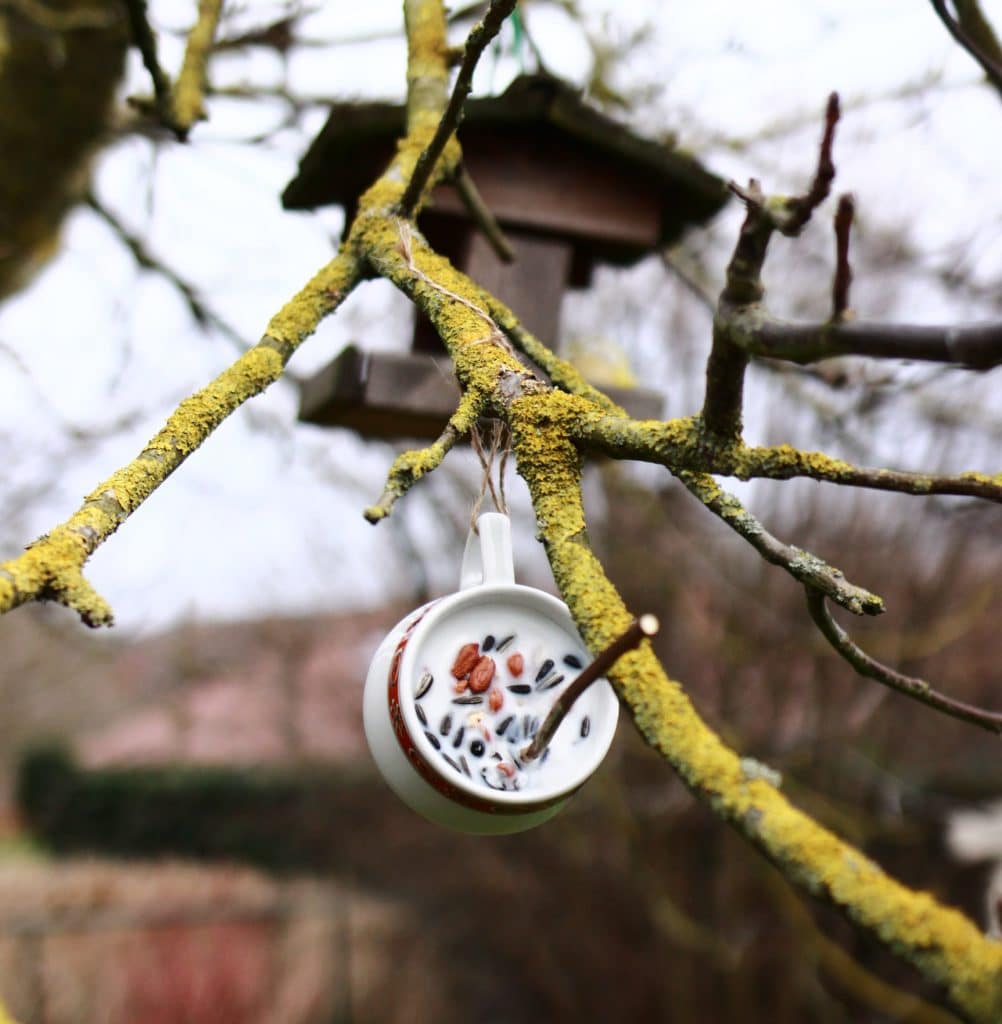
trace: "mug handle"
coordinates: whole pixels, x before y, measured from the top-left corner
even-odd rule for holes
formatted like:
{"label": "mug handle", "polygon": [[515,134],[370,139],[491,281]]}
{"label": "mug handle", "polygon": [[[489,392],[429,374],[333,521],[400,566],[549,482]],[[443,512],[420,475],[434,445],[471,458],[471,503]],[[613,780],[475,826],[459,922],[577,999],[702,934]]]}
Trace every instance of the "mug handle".
{"label": "mug handle", "polygon": [[477,532],[471,530],[468,537],[462,563],[460,582],[460,590],[480,585],[514,584],[514,575],[510,520],[508,516],[500,513],[485,513],[477,519]]}

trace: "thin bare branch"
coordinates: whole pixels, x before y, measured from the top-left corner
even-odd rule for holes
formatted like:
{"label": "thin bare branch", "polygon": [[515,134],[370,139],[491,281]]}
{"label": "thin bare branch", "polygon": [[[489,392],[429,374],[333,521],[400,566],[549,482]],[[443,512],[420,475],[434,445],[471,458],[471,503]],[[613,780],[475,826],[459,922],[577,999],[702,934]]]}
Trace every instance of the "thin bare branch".
{"label": "thin bare branch", "polygon": [[398,206],[399,214],[404,217],[410,217],[417,206],[419,199],[446,144],[458,127],[462,114],[463,106],[472,86],[473,73],[485,47],[499,32],[502,24],[515,7],[517,0],[493,0],[483,18],[470,32],[465,45],[464,55],[451,96],[431,140],[420,156]]}
{"label": "thin bare branch", "polygon": [[540,757],[549,744],[560,725],[580,696],[595,682],[607,673],[623,655],[637,648],[643,640],[651,638],[657,634],[661,626],[654,615],[645,614],[634,620],[627,629],[596,656],[562,692],[553,705],[534,738],[520,753],[520,758],[527,762]]}
{"label": "thin bare branch", "polygon": [[833,159],[833,149],[835,129],[840,117],[839,95],[833,92],[829,97],[826,107],[824,128],[815,175],[809,190],[806,194],[788,201],[782,218],[777,219],[776,226],[784,235],[796,236],[808,222],[814,211],[829,195],[836,171]]}
{"label": "thin bare branch", "polygon": [[804,364],[839,356],[855,355],[887,359],[904,359],[939,363],[977,370],[987,370],[1002,364],[1002,321],[957,325],[931,325],[885,324],[862,321],[797,324],[775,318],[759,309],[729,309],[726,322],[719,326],[730,343],[748,354]]}
{"label": "thin bare branch", "polygon": [[162,276],[177,290],[183,299],[192,317],[200,327],[210,327],[216,330],[242,353],[249,347],[247,341],[238,332],[203,301],[194,287],[174,270],[155,256],[140,237],[134,233],[107,207],[99,201],[93,193],[88,193],[85,199],[86,205],[103,220],[127,249],[140,267]]}
{"label": "thin bare branch", "polygon": [[838,322],[846,320],[849,315],[849,296],[852,279],[852,272],[849,257],[849,249],[851,229],[854,217],[854,200],[851,195],[847,194],[840,197],[834,221],[834,227],[836,246],[836,269],[833,281],[832,300],[832,320]]}
{"label": "thin bare branch", "polygon": [[732,181],[729,187],[746,205],[746,213],[732,257],[727,268],[725,285],[714,321],[713,340],[706,370],[706,389],[701,417],[709,433],[719,438],[738,439],[742,433],[743,385],[749,356],[731,337],[730,325],[737,315],[753,316],[765,293],[762,271],[771,237],[775,231],[791,237],[799,234],[815,210],[829,194],[835,174],[832,152],[835,129],[839,119],[838,95],[832,92],[826,107],[824,129],[814,178],[807,192],[800,196],[784,199],[768,198],[754,178],[744,189]]}
{"label": "thin bare branch", "polygon": [[491,210],[483,198],[467,168],[461,164],[456,173],[454,184],[459,195],[472,219],[484,236],[499,259],[506,263],[512,263],[515,258],[515,253]]}
{"label": "thin bare branch", "polygon": [[904,675],[884,665],[859,648],[831,616],[822,593],[808,586],[805,590],[808,608],[813,621],[834,649],[861,675],[874,680],[951,717],[964,721],[1002,736],[1002,713],[991,712],[951,698],[935,690],[924,680]]}
{"label": "thin bare branch", "polygon": [[687,489],[727,525],[746,540],[767,561],[784,569],[797,580],[827,596],[854,614],[878,615],[885,610],[881,597],[849,582],[841,571],[809,552],[786,544],[770,534],[752,514],[747,511],[736,497],[721,489],[711,475],[682,471],[677,475]]}
{"label": "thin bare branch", "polygon": [[951,14],[949,0],[931,0],[934,11],[953,37],[983,69],[989,80],[1002,97],[1002,45],[990,23],[981,10],[977,0],[952,0],[957,15]]}
{"label": "thin bare branch", "polygon": [[144,65],[149,73],[154,90],[156,108],[162,120],[170,117],[171,85],[169,77],[159,63],[156,38],[148,19],[146,0],[124,0],[129,21],[132,38],[142,57]]}

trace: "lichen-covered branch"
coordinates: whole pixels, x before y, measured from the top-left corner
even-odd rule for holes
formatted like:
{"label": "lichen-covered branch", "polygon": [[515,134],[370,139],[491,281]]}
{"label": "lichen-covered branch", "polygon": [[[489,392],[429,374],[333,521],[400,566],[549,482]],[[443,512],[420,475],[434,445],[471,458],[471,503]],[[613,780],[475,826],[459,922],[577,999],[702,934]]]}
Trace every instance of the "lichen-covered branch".
{"label": "lichen-covered branch", "polygon": [[76,611],[88,626],[109,625],[112,620],[111,608],[86,581],[81,570],[90,556],[211,434],[232,412],[278,379],[291,355],[327,314],[334,311],[360,278],[360,264],[351,252],[341,252],[272,318],[262,339],[203,389],[183,401],[140,454],[95,488],[71,517],[29,546],[23,554],[0,565],[0,613],[32,600],[54,600]]}
{"label": "lichen-covered branch", "polygon": [[827,596],[854,614],[876,615],[884,612],[884,604],[880,597],[849,582],[841,571],[809,552],[786,544],[769,533],[753,515],[747,511],[736,497],[721,489],[713,477],[708,474],[680,471],[678,477],[688,490],[725,523],[752,545],[766,561],[784,568],[789,574],[812,590]]}
{"label": "lichen-covered branch", "polygon": [[638,421],[622,416],[603,415],[582,406],[574,423],[574,439],[585,448],[618,459],[629,459],[662,465],[676,474],[684,470],[734,477],[742,480],[757,479],[785,480],[800,477],[841,485],[916,495],[956,495],[1002,502],[1002,473],[967,472],[956,474],[934,474],[857,466],[820,452],[805,451],[789,445],[762,447],[747,446],[740,442],[728,442],[709,436],[698,418],[681,418],[665,421]]}
{"label": "lichen-covered branch", "polygon": [[222,10],[223,0],[199,0],[196,21],[189,33],[181,69],[173,86],[159,62],[155,35],[148,21],[145,0],[125,0],[134,42],[141,53],[154,89],[153,103],[139,99],[132,101],[138,108],[153,111],[160,122],[174,134],[179,141],[185,142],[195,122],[205,119],[204,100],[207,82],[207,66]]}
{"label": "lichen-covered branch", "polygon": [[831,616],[825,604],[825,595],[808,587],[806,591],[808,609],[815,624],[836,651],[861,675],[874,680],[951,717],[965,721],[1002,736],[1002,713],[991,712],[952,698],[933,689],[926,681],[902,674],[877,661],[856,645],[848,635]]}
{"label": "lichen-covered branch", "polygon": [[[440,115],[435,131],[419,158],[400,201],[399,211],[402,216],[409,217],[414,213],[421,195],[428,184],[435,166],[460,122],[463,106],[471,90],[473,73],[485,47],[498,33],[504,21],[514,9],[517,0],[492,0],[481,22],[473,28],[466,40],[463,57],[453,90],[447,105],[442,109],[441,104],[420,99],[417,104],[422,111],[430,110]],[[428,17],[434,16],[428,10],[431,5],[419,2],[405,4],[405,11],[415,7],[415,13]],[[417,29],[412,30],[408,21],[408,39],[413,53],[416,48],[413,42],[419,38]],[[443,16],[441,30],[438,34],[443,49],[446,44]],[[438,62],[443,70],[447,70],[447,57],[444,53]],[[415,100],[409,89],[409,105]],[[409,121],[408,131],[413,127]],[[436,69],[436,78],[441,76]]]}
{"label": "lichen-covered branch", "polygon": [[[740,758],[701,719],[678,683],[668,678],[652,652],[642,649],[622,657],[610,677],[646,741],[668,761],[695,794],[750,841],[792,881],[844,913],[947,992],[952,1004],[969,1019],[987,1023],[1002,1018],[1002,946],[987,938],[961,914],[897,883],[872,862],[794,807],[765,779],[746,777]],[[582,455],[569,436],[568,424],[552,410],[552,395],[527,395],[511,403],[511,421],[519,470],[529,486],[541,535],[560,591],[591,651],[598,651],[626,628],[632,618],[589,545],[580,493]]]}
{"label": "lichen-covered branch", "polygon": [[487,396],[469,388],[462,396],[459,406],[450,419],[441,435],[427,448],[405,451],[395,459],[390,469],[384,490],[378,502],[365,510],[364,515],[367,521],[374,524],[389,515],[395,502],[406,494],[417,481],[438,467],[457,441],[473,429],[487,402]]}
{"label": "lichen-covered branch", "polygon": [[[949,477],[866,469],[785,446],[751,449],[740,438],[740,400],[748,352],[730,333],[762,300],[760,270],[772,231],[795,234],[828,192],[834,172],[830,152],[838,107],[830,102],[817,173],[806,195],[793,199],[766,199],[756,187],[740,191],[749,209],[717,315],[704,415],[668,421],[635,422],[520,326],[514,314],[430,248],[402,211],[413,215],[436,183],[457,167],[461,153],[453,135],[476,55],[514,0],[495,0],[469,42],[451,106],[447,104],[449,55],[441,0],[406,0],[408,104],[407,131],[386,171],[359,200],[359,211],[338,256],[272,319],[262,340],[204,389],[185,401],[135,460],[97,487],[73,516],[0,569],[0,612],[32,599],[59,599],[92,624],[110,621],[110,609],[82,577],[87,558],[238,406],[277,379],[296,348],[368,272],[390,280],[429,316],[453,360],[463,397],[444,434],[428,448],[399,457],[390,471],[384,495],[368,514],[375,522],[421,477],[434,469],[483,412],[501,418],[511,427],[519,472],[526,481],[554,577],[587,646],[597,653],[627,628],[632,618],[589,545],[581,496],[582,461],[589,452],[658,463],[683,477],[704,504],[819,596],[827,594],[854,610],[877,611],[880,599],[845,582],[837,571],[772,538],[705,475],[787,479],[794,476],[913,493],[954,493],[1002,500],[1002,478],[971,474]],[[838,909],[945,990],[953,1006],[971,1021],[1002,1020],[1002,950],[960,914],[889,879],[878,866],[791,805],[770,779],[750,767],[701,720],[685,693],[645,646],[620,658],[610,676],[639,731],[696,795],[778,866],[787,879]],[[533,360],[553,383],[542,382],[518,360],[512,346]],[[211,32],[197,40],[206,53]]]}
{"label": "lichen-covered branch", "polygon": [[513,311],[493,296],[487,296],[487,306],[493,318],[511,342],[515,349],[530,359],[550,380],[555,386],[566,392],[586,399],[604,412],[614,415],[625,416],[625,412],[605,394],[587,382],[573,364],[561,358],[522,325]]}

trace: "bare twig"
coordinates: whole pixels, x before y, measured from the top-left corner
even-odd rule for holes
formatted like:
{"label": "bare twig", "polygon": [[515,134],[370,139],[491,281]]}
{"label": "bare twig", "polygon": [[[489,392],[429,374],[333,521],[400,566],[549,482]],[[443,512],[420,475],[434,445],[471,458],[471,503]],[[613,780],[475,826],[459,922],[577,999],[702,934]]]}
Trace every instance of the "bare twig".
{"label": "bare twig", "polygon": [[688,490],[725,523],[752,545],[766,561],[783,568],[796,579],[830,598],[854,614],[878,615],[885,610],[882,598],[849,582],[841,571],[809,552],[786,544],[769,533],[754,516],[745,509],[736,497],[722,490],[711,475],[682,471],[677,475]]}
{"label": "bare twig", "polygon": [[638,647],[643,640],[655,636],[659,630],[660,625],[655,615],[645,614],[634,620],[623,634],[617,638],[598,654],[566,688],[555,702],[532,741],[520,753],[521,760],[530,761],[540,756],[549,744],[564,718],[581,695],[596,681],[607,673],[621,656]]}
{"label": "bare twig", "polygon": [[852,273],[849,257],[849,243],[854,214],[854,201],[852,195],[846,194],[840,197],[834,221],[834,226],[836,245],[836,268],[833,283],[832,321],[839,322],[846,320],[849,314],[849,295],[852,278]]}
{"label": "bare twig", "polygon": [[808,193],[790,200],[787,205],[788,218],[777,219],[776,226],[782,233],[792,236],[797,235],[809,221],[813,211],[828,197],[836,172],[832,154],[835,130],[840,117],[839,95],[833,92],[829,97],[826,108],[824,129],[815,176]]}
{"label": "bare twig", "polygon": [[411,216],[438,160],[442,153],[448,140],[458,127],[461,118],[463,106],[472,86],[473,73],[484,49],[500,30],[502,24],[514,8],[517,0],[493,0],[483,19],[471,31],[466,41],[464,55],[451,96],[431,140],[420,156],[398,206],[399,214],[404,217]]}
{"label": "bare twig", "polygon": [[156,38],[148,20],[146,0],[124,0],[128,16],[133,41],[140,52],[145,66],[150,76],[154,90],[156,108],[162,120],[166,121],[170,117],[171,87],[169,78],[159,63]]}
{"label": "bare twig", "polygon": [[930,0],[935,12],[952,36],[974,59],[982,68],[992,84],[1002,97],[1002,46],[993,28],[981,10],[977,0],[952,0],[957,15],[951,14],[947,0]]}
{"label": "bare twig", "polygon": [[735,315],[757,305],[765,295],[761,275],[772,234],[776,231],[788,236],[797,236],[809,220],[813,212],[829,194],[835,171],[832,155],[835,128],[839,118],[838,95],[832,92],[826,107],[824,129],[814,178],[806,194],[782,200],[768,199],[754,178],[745,189],[732,182],[729,187],[745,204],[747,212],[729,265],[714,324],[713,340],[706,370],[706,389],[701,416],[707,430],[713,435],[723,438],[739,438],[742,430],[743,388],[748,356],[731,338],[729,327]]}
{"label": "bare twig", "polygon": [[456,189],[468,212],[498,257],[507,264],[515,260],[515,253],[492,212],[478,190],[474,181],[465,166],[461,164],[457,171],[454,182]]}
{"label": "bare twig", "polygon": [[234,328],[208,306],[201,298],[194,287],[170,267],[154,256],[140,237],[129,230],[123,222],[92,193],[88,193],[84,201],[108,226],[127,249],[140,267],[160,275],[176,289],[184,300],[192,317],[200,327],[210,327],[216,330],[241,352],[248,348],[248,343]]}
{"label": "bare twig", "polygon": [[760,308],[756,310],[730,309],[722,329],[730,343],[749,354],[804,364],[838,356],[855,355],[889,359],[903,359],[934,362],[977,370],[987,370],[1002,364],[1002,320],[964,325],[941,325],[882,324],[864,321],[804,324],[791,323],[772,317]]}
{"label": "bare twig", "polygon": [[901,674],[877,661],[858,647],[831,616],[825,604],[825,595],[809,586],[805,588],[808,608],[813,621],[835,650],[861,675],[874,680],[951,717],[959,719],[1002,736],[1002,713],[991,712],[948,697],[935,690],[923,680]]}

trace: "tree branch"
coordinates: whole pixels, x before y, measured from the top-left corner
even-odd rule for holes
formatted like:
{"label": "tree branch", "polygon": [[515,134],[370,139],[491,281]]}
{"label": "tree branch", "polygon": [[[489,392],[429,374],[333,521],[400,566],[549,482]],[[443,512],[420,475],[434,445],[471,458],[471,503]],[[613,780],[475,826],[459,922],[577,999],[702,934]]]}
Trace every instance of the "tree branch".
{"label": "tree branch", "polygon": [[184,301],[191,316],[200,327],[210,327],[216,330],[241,352],[247,350],[247,342],[232,326],[210,308],[201,298],[194,287],[173,269],[158,259],[148,248],[142,238],[135,234],[107,207],[91,192],[85,198],[86,205],[107,224],[119,240],[128,250],[139,267],[160,275],[176,289]]}
{"label": "tree branch", "polygon": [[726,322],[720,325],[720,330],[730,344],[748,354],[806,364],[828,358],[851,355],[942,363],[977,370],[987,370],[1002,364],[1002,321],[962,325],[933,326],[860,322],[832,322],[809,324],[794,324],[774,318],[760,308],[745,307],[727,310]]}
{"label": "tree branch", "polygon": [[549,378],[553,385],[570,394],[584,398],[605,412],[625,416],[625,412],[605,394],[587,382],[573,364],[559,357],[544,343],[530,332],[521,324],[513,311],[493,296],[488,295],[486,301],[492,317],[511,342],[514,348],[529,359]]}
{"label": "tree branch", "polygon": [[364,511],[364,519],[374,524],[389,516],[396,501],[407,493],[416,482],[439,466],[446,455],[460,438],[472,430],[486,405],[487,396],[469,388],[463,393],[458,408],[437,440],[426,448],[404,452],[397,457],[391,466],[383,493],[377,503]]}
{"label": "tree branch", "polygon": [[829,597],[854,614],[878,615],[885,610],[881,597],[849,582],[841,571],[807,551],[785,544],[766,531],[759,521],[744,508],[737,498],[721,489],[711,475],[682,471],[677,476],[690,492],[727,525],[746,540],[766,561],[784,568],[789,574],[809,588]]}
{"label": "tree branch", "polygon": [[159,62],[155,35],[149,23],[145,0],[125,0],[133,39],[142,56],[154,88],[154,99],[133,98],[130,102],[141,110],[154,113],[159,121],[182,142],[186,141],[191,129],[196,122],[205,118],[204,104],[207,65],[222,9],[223,0],[199,0],[197,19],[189,34],[181,69],[173,86]]}
{"label": "tree branch", "polygon": [[457,170],[454,185],[470,216],[482,233],[499,259],[507,263],[514,262],[515,253],[492,212],[480,193],[472,177],[464,165],[460,164]]}
{"label": "tree branch", "polygon": [[676,475],[685,470],[739,478],[783,480],[800,477],[836,484],[915,495],[954,495],[1002,502],[1002,472],[992,475],[975,472],[945,475],[861,467],[819,452],[802,451],[789,445],[753,447],[709,437],[698,419],[682,418],[665,421],[636,421],[624,416],[610,415],[583,408],[577,412],[572,429],[573,439],[582,447],[618,459],[632,459],[664,466]]}
{"label": "tree branch", "polygon": [[321,319],[337,308],[361,277],[361,265],[352,252],[343,250],[273,317],[263,338],[204,388],[183,401],[137,457],[98,486],[71,517],[28,547],[23,554],[0,565],[0,614],[29,601],[54,600],[76,611],[88,626],[111,625],[112,609],[85,581],[81,570],[92,553],[187,459],[233,411],[277,380],[294,351],[316,328]]}
{"label": "tree branch", "polygon": [[[643,648],[622,657],[608,675],[646,741],[677,770],[685,785],[744,836],[792,881],[835,908],[917,967],[928,980],[944,988],[954,1006],[971,1019],[990,1023],[1002,1014],[1002,946],[985,937],[974,924],[925,893],[914,893],[887,876],[880,868],[795,807],[767,780],[747,775],[740,759],[701,719],[678,683],[668,678],[652,652]],[[627,627],[632,618],[589,545],[581,496],[581,456],[570,436],[568,414],[558,407],[576,401],[556,391],[514,399],[510,409],[517,465],[530,490],[542,539],[560,591],[590,651],[598,652]]]}
{"label": "tree branch", "polygon": [[857,672],[949,716],[972,724],[1002,736],[1002,713],[991,712],[951,698],[935,690],[923,680],[901,674],[877,661],[856,645],[830,614],[825,604],[825,595],[809,587],[805,587],[808,610],[815,624],[831,645]]}
{"label": "tree branch", "polygon": [[[493,0],[482,20],[471,30],[465,45],[463,58],[452,93],[433,135],[420,156],[399,203],[398,214],[406,219],[414,213],[421,195],[431,177],[432,172],[448,141],[458,127],[462,114],[463,106],[472,86],[473,73],[485,47],[498,33],[504,21],[515,7],[517,0]],[[413,126],[409,123],[408,130],[412,132]],[[409,31],[408,38],[413,38]]]}
{"label": "tree branch", "polygon": [[951,15],[947,0],[930,0],[935,12],[952,36],[974,59],[982,68],[993,86],[1002,97],[1002,46],[990,23],[981,10],[977,0],[952,0],[958,16]]}
{"label": "tree branch", "polygon": [[849,246],[851,229],[854,217],[854,198],[847,194],[840,197],[834,221],[834,229],[836,244],[836,269],[833,281],[832,296],[832,322],[842,322],[848,318],[849,310],[849,295],[852,278],[852,273],[849,257]]}

